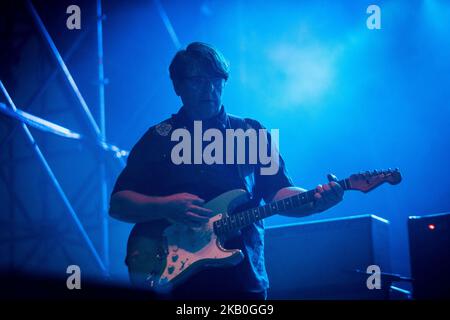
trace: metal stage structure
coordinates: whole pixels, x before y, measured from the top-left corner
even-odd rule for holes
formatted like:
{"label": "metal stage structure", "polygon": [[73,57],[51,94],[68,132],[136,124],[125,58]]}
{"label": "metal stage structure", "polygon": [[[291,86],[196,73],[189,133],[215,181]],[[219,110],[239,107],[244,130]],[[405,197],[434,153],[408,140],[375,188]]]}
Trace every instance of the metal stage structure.
{"label": "metal stage structure", "polygon": [[[0,79],[1,95],[5,98],[0,101],[0,117],[5,120],[6,134],[0,140],[0,191],[5,193],[6,204],[2,205],[1,226],[1,250],[3,258],[0,262],[0,268],[9,271],[41,272],[48,273],[47,266],[57,260],[58,272],[66,272],[60,267],[76,264],[81,255],[83,261],[91,261],[86,268],[88,274],[95,274],[107,279],[110,275],[110,255],[108,227],[108,210],[109,194],[112,183],[109,178],[125,166],[127,152],[107,142],[105,108],[105,87],[108,82],[104,72],[103,59],[103,22],[106,17],[102,11],[102,0],[96,0],[96,41],[97,77],[96,82],[98,97],[96,109],[92,109],[87,103],[66,63],[72,56],[93,30],[92,25],[85,27],[63,56],[59,51],[36,7],[31,0],[26,0],[26,10],[31,18],[53,61],[56,65],[46,77],[25,105],[17,105],[13,100],[5,83]],[[67,85],[75,99],[76,110],[71,106],[69,112],[77,112],[76,119],[83,129],[73,130],[34,115],[48,106],[36,108],[37,102],[49,92],[53,82],[59,75]],[[56,163],[59,168],[61,162],[69,162],[67,156],[73,152],[73,148],[58,150],[46,143],[49,139],[57,139],[62,144],[74,146],[75,152],[84,151],[92,158],[91,164],[82,167],[86,172],[83,177],[79,176],[67,183],[62,181],[53,167]],[[162,5],[158,0],[154,0],[153,4],[172,42],[177,49],[181,46],[173,27]],[[33,187],[23,185],[24,175],[38,180],[38,196],[29,196],[28,192],[22,193],[17,189],[25,190]],[[41,136],[38,140],[29,128],[35,128]],[[27,144],[21,146],[15,140],[24,138]],[[96,110],[97,118],[93,115],[92,110]],[[36,171],[36,159],[40,167]],[[51,114],[51,110],[46,110],[46,115]],[[55,253],[59,246],[61,253]],[[42,173],[39,179],[36,172]],[[33,201],[42,202],[32,205]],[[63,209],[56,209],[61,204]],[[61,158],[62,152],[67,154]],[[56,157],[56,162],[51,160]]]}
{"label": "metal stage structure", "polygon": [[[35,157],[26,157],[25,161],[38,161],[53,191],[57,195],[75,228],[79,238],[94,261],[95,267],[104,278],[109,276],[108,196],[107,183],[107,155],[115,160],[122,169],[126,163],[123,158],[127,152],[107,143],[105,128],[105,79],[103,65],[103,36],[102,23],[104,18],[101,0],[96,1],[97,32],[98,86],[98,125],[63,58],[51,37],[32,1],[27,1],[27,8],[39,32],[46,44],[57,66],[35,94],[29,104],[28,109],[41,97],[57,74],[62,74],[75,97],[87,131],[86,135],[77,133],[18,109],[4,85],[0,79],[0,88],[8,104],[0,106],[2,113],[17,121],[10,127],[10,131],[1,144],[3,156],[2,166],[1,177],[5,184],[5,189],[9,194],[9,217],[1,223],[6,230],[2,234],[2,244],[9,247],[8,264],[7,270],[15,271],[23,269],[32,260],[34,265],[44,265],[52,252],[48,245],[45,248],[45,254],[38,254],[41,240],[48,240],[49,232],[52,236],[50,242],[59,242],[61,235],[58,226],[63,225],[62,221],[67,219],[67,215],[60,215],[54,220],[47,220],[45,211],[41,215],[42,219],[38,225],[29,212],[27,205],[23,203],[14,186],[17,172],[17,159],[11,139],[21,131]],[[58,179],[55,173],[30,130],[28,126],[72,140],[76,140],[90,149],[97,161],[96,167],[75,193],[78,201],[71,201]],[[87,226],[82,221],[81,211],[85,211],[82,203],[80,210],[74,209],[81,206],[78,199],[85,199],[87,191],[98,189],[89,195],[90,199],[97,198],[95,211],[99,212],[94,222]],[[20,257],[16,249],[20,247],[20,242],[32,240],[32,245],[24,256]],[[86,33],[83,33],[66,55],[66,60],[78,48]],[[76,259],[72,258],[66,249],[65,255],[67,259],[66,264],[76,263]],[[92,234],[101,234],[100,239],[95,246]],[[43,186],[41,200],[49,196]]]}

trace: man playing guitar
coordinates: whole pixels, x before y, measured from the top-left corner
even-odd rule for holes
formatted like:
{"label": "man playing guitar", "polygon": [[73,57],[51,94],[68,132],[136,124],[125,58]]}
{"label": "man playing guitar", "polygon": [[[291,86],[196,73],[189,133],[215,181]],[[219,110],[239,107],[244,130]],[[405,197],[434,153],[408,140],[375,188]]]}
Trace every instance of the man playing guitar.
{"label": "man playing guitar", "polygon": [[[262,164],[187,164],[175,165],[171,160],[171,151],[176,143],[170,138],[173,131],[180,128],[193,132],[193,121],[202,121],[203,129],[215,128],[222,132],[227,129],[264,128],[258,121],[229,115],[222,104],[222,93],[229,74],[229,67],[222,54],[210,45],[196,42],[191,44],[184,50],[180,50],[173,59],[169,69],[175,92],[181,99],[183,105],[177,114],[150,128],[131,150],[126,167],[118,178],[111,196],[110,215],[116,219],[137,224],[130,235],[127,259],[131,278],[141,270],[143,283],[153,283],[150,272],[146,272],[147,255],[153,255],[162,261],[161,268],[166,274],[165,281],[172,279],[169,275],[177,273],[176,268],[187,270],[191,265],[186,254],[198,254],[206,254],[200,248],[208,248],[204,244],[195,249],[196,244],[164,244],[168,237],[174,239],[181,233],[180,243],[189,242],[186,238],[193,229],[201,240],[203,228],[217,212],[213,212],[217,207],[204,205],[229,190],[244,190],[249,199],[240,206],[241,210],[259,206],[261,202],[272,203],[305,193],[306,189],[295,187],[287,172],[283,159],[279,155],[278,172],[272,175],[262,175],[259,170]],[[227,248],[238,249],[242,256],[239,262],[235,261],[226,267],[200,268],[184,277],[183,281],[164,293],[173,299],[265,299],[269,284],[264,262],[264,225],[262,219],[249,222],[234,235],[229,235],[220,242],[225,253]],[[299,205],[286,201],[281,210],[278,205],[276,213],[291,216],[303,216],[323,211],[342,201],[344,190],[334,177],[329,176],[329,183],[317,186],[310,199]],[[146,252],[145,240],[149,243],[148,248],[153,248],[153,242],[149,240],[159,230],[161,242],[155,248],[167,247]],[[210,226],[218,234],[219,227],[227,227],[236,222],[231,219],[228,225],[216,222]],[[242,221],[250,219],[248,214],[259,215],[251,210],[241,217]],[[232,217],[233,211],[228,207],[228,214]],[[139,239],[140,244],[136,245],[134,239]],[[173,251],[169,257],[168,248]],[[258,212],[264,214],[264,208]],[[216,253],[213,258],[219,258]]]}

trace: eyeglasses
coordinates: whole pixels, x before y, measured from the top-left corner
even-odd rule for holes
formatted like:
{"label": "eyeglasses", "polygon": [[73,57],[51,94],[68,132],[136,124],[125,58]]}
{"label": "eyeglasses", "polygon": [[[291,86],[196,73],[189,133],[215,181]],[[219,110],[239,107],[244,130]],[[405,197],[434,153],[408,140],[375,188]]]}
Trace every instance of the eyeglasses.
{"label": "eyeglasses", "polygon": [[185,78],[189,83],[191,85],[197,87],[203,87],[208,84],[208,86],[211,82],[215,88],[223,87],[224,85],[224,78],[220,77],[215,77],[195,76],[191,76],[189,77],[185,77]]}

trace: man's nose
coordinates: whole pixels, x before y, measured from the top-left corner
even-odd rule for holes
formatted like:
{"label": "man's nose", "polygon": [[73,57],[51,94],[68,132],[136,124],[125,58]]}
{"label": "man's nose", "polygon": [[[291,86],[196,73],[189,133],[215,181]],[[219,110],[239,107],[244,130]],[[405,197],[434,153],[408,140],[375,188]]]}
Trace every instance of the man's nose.
{"label": "man's nose", "polygon": [[214,82],[211,80],[206,80],[203,85],[203,90],[204,90],[209,93],[214,92],[215,88]]}
{"label": "man's nose", "polygon": [[208,81],[208,88],[209,92],[214,92],[215,88],[216,89],[213,81]]}

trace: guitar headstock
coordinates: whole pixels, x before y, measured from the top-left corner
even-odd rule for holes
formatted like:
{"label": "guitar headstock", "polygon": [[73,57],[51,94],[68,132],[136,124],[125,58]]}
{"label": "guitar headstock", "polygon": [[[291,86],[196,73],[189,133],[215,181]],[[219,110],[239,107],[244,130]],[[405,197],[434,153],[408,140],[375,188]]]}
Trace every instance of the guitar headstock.
{"label": "guitar headstock", "polygon": [[392,185],[400,183],[402,178],[398,168],[393,170],[389,168],[388,170],[381,170],[368,171],[361,173],[356,174],[352,174],[347,180],[348,189],[353,190],[358,190],[366,193],[374,189],[382,184],[386,182]]}

